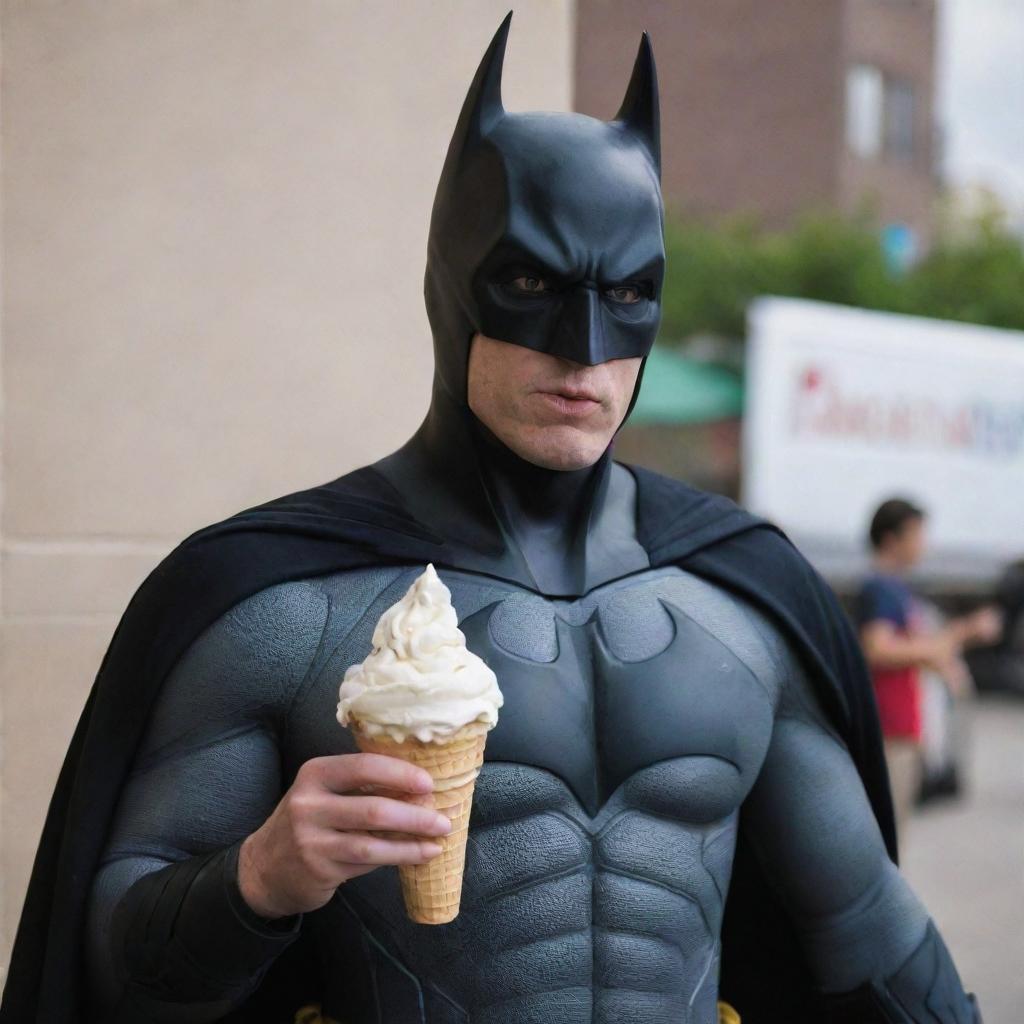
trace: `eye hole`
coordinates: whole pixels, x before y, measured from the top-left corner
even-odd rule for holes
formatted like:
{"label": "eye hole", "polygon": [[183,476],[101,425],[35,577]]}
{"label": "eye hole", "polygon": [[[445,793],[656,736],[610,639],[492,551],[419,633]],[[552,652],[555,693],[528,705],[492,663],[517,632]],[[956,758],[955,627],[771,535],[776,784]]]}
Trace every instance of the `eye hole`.
{"label": "eye hole", "polygon": [[610,287],[605,290],[605,294],[609,296],[613,301],[625,304],[633,304],[640,301],[644,294],[639,286],[634,284],[626,284],[624,285],[615,285]]}
{"label": "eye hole", "polygon": [[523,275],[513,278],[510,283],[518,290],[525,293],[536,294],[546,292],[550,290],[547,283],[544,279],[530,275]]}

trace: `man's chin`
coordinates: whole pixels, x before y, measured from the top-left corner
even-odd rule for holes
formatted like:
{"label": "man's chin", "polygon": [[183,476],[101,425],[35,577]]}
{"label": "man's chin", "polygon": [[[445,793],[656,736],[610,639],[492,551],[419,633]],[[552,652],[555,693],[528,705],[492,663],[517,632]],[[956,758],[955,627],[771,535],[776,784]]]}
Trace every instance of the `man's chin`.
{"label": "man's chin", "polygon": [[543,429],[534,434],[516,439],[513,449],[519,457],[542,468],[559,471],[574,471],[594,465],[602,457],[611,439],[596,437],[577,428],[560,426]]}

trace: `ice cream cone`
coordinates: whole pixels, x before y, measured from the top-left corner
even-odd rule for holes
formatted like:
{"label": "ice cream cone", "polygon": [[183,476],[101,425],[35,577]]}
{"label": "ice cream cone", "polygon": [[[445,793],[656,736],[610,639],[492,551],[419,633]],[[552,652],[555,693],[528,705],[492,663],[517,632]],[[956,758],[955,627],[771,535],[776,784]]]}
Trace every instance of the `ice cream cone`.
{"label": "ice cream cone", "polygon": [[[351,729],[360,751],[401,758],[427,771],[433,779],[432,805],[451,820],[452,832],[436,839],[443,852],[421,865],[399,865],[400,881],[409,918],[419,923],[440,924],[452,921],[459,913],[472,797],[483,756],[487,732],[496,725],[503,698],[495,675],[486,662],[467,648],[448,589],[429,564],[401,599],[383,613],[374,628],[371,652],[361,663],[348,666],[339,690],[337,722]],[[388,793],[392,796],[421,804],[424,797],[412,797],[407,793]],[[392,838],[410,837],[381,832]]]}
{"label": "ice cream cone", "polygon": [[434,780],[433,807],[452,821],[452,832],[436,839],[443,852],[423,864],[399,865],[399,874],[407,913],[411,920],[425,924],[441,924],[451,922],[459,913],[472,799],[476,778],[482,765],[488,725],[474,721],[449,737],[426,742],[411,736],[399,742],[385,734],[371,735],[356,726],[353,731],[359,750],[401,758],[426,770]]}

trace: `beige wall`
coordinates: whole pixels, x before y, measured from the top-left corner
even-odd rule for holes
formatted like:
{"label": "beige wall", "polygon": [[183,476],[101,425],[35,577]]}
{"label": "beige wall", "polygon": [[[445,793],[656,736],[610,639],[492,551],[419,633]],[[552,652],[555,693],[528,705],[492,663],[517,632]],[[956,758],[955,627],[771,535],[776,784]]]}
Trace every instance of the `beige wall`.
{"label": "beige wall", "polygon": [[[286,491],[322,482],[396,447],[418,423],[426,407],[431,361],[421,279],[430,202],[451,129],[476,64],[509,4],[469,0],[422,3],[362,0],[250,0],[222,4],[189,0],[5,0],[2,11],[3,229],[2,413],[0,612],[0,829],[0,966],[6,963],[41,820],[67,740],[117,619],[134,588],[178,538],[212,520]],[[505,96],[509,108],[570,108],[573,0],[534,0],[517,4],[509,45]]]}

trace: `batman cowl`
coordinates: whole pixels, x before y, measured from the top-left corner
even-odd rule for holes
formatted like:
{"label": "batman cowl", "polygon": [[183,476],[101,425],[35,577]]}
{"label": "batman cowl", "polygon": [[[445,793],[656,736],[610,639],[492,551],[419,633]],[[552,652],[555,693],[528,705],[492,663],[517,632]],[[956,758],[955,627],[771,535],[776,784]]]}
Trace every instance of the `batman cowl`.
{"label": "batman cowl", "polygon": [[[393,484],[405,506],[444,536],[456,564],[514,581],[545,594],[580,594],[600,583],[646,567],[647,558],[631,538],[631,483],[624,470],[613,468],[610,446],[594,466],[565,471],[537,467],[509,450],[476,419],[468,408],[467,369],[474,333],[586,365],[624,358],[647,358],[659,326],[664,257],[657,80],[650,41],[644,33],[617,117],[608,122],[578,113],[505,111],[501,98],[501,76],[511,11],[492,39],[468,91],[450,143],[435,196],[429,233],[424,291],[436,358],[432,403],[425,423],[406,446],[374,467]],[[541,289],[526,291],[516,280],[540,283]],[[628,409],[634,405],[642,376],[642,364]]]}

